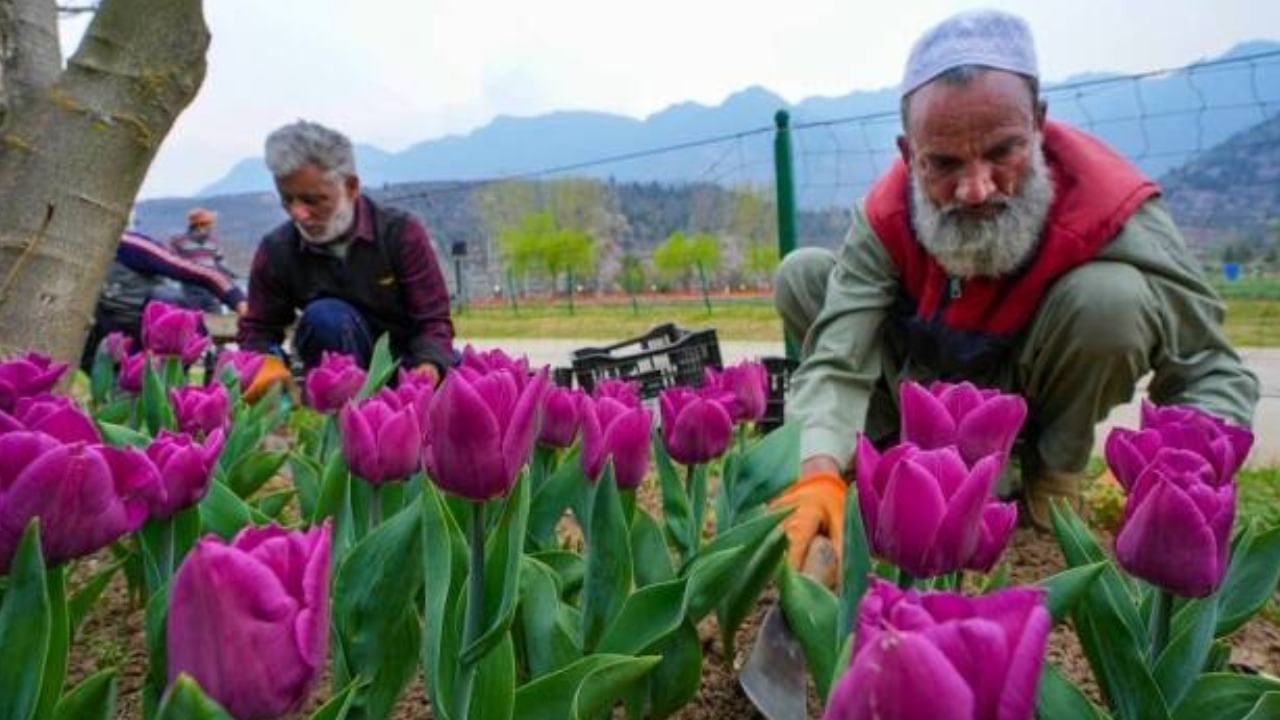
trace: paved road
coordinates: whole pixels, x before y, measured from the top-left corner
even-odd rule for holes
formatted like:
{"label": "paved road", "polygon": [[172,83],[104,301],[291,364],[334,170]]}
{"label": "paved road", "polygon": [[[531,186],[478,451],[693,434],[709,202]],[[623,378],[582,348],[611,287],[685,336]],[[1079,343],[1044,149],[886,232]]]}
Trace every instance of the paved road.
{"label": "paved road", "polygon": [[[1246,363],[1260,378],[1262,389],[1262,397],[1255,419],[1254,427],[1257,440],[1249,461],[1251,465],[1280,465],[1280,348],[1241,350]],[[476,339],[471,344],[483,349],[501,347],[509,352],[526,354],[534,365],[568,366],[571,352],[579,347],[608,345],[617,340],[584,339],[575,340],[486,339]],[[721,353],[725,363],[733,363],[742,359],[783,355],[782,343],[764,342],[720,341]],[[1136,397],[1134,402],[1116,408],[1107,419],[1098,433],[1099,442],[1105,436],[1106,428],[1116,425],[1136,426],[1138,419],[1138,403]]]}

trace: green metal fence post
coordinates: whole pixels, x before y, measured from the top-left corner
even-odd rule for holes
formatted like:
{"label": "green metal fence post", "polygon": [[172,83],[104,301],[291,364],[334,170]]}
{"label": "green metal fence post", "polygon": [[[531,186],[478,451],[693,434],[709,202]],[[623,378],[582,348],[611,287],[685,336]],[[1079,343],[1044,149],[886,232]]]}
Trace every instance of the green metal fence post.
{"label": "green metal fence post", "polygon": [[[795,196],[790,130],[789,126],[790,118],[787,110],[778,110],[774,117],[776,130],[774,142],[775,182],[777,214],[779,258],[784,258],[796,248],[796,229]],[[799,360],[799,350],[795,339],[784,334],[787,359]]]}

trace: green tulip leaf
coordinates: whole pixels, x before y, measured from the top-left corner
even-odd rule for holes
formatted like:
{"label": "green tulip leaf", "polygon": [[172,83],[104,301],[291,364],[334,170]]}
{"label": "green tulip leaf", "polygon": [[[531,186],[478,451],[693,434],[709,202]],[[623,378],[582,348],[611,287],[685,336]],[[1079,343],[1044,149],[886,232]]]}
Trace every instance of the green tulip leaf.
{"label": "green tulip leaf", "polygon": [[477,664],[468,720],[513,720],[516,680],[516,667],[514,646],[510,632],[504,632],[492,650],[483,656]]}
{"label": "green tulip leaf", "polygon": [[203,528],[214,533],[225,540],[230,540],[242,529],[251,524],[266,524],[271,521],[268,517],[244,502],[227,485],[211,481],[208,492],[198,505],[200,523]]}
{"label": "green tulip leaf", "polygon": [[152,438],[148,435],[123,425],[99,421],[97,426],[105,442],[110,445],[122,447],[126,446],[138,448],[144,448],[150,444]]}
{"label": "green tulip leaf", "polygon": [[605,466],[595,487],[586,555],[586,567],[582,603],[582,639],[584,651],[593,652],[610,624],[620,613],[632,590],[633,571],[629,532],[610,461]]}
{"label": "green tulip leaf", "polygon": [[246,500],[256,492],[279,471],[288,458],[288,451],[254,451],[240,457],[227,471],[227,482],[236,495]]}
{"label": "green tulip leaf", "polygon": [[152,362],[144,362],[142,397],[143,416],[147,429],[152,436],[157,436],[162,429],[174,429],[176,425],[176,420],[166,392],[164,382],[156,371]]}
{"label": "green tulip leaf", "polygon": [[319,708],[309,716],[308,720],[346,720],[353,707],[357,692],[364,684],[363,679],[356,677],[338,693],[334,695]]}
{"label": "green tulip leaf", "polygon": [[335,666],[335,684],[345,685],[357,676],[368,679],[370,683],[359,692],[364,701],[359,707],[371,718],[385,717],[413,675],[421,632],[415,599],[422,586],[423,556],[422,514],[416,505],[388,519],[352,548],[338,568],[333,590],[332,623],[343,662]]}
{"label": "green tulip leaf", "polygon": [[1071,568],[1047,578],[1041,579],[1037,584],[1047,591],[1046,604],[1055,625],[1063,622],[1080,599],[1084,596],[1095,581],[1107,567],[1107,563],[1100,562]]}
{"label": "green tulip leaf", "polygon": [[177,679],[164,696],[156,716],[156,720],[235,720],[218,703],[207,697],[196,682],[184,672]]}
{"label": "green tulip leaf", "polygon": [[108,424],[119,426],[128,423],[139,402],[136,397],[125,395],[97,409],[93,416],[95,421],[100,424]]}
{"label": "green tulip leaf", "polygon": [[583,658],[561,669],[538,678],[518,688],[515,694],[515,716],[523,720],[594,720],[607,711],[638,683],[661,661],[661,657],[651,656],[632,657],[626,655],[594,654]]}
{"label": "green tulip leaf", "polygon": [[143,694],[143,718],[155,718],[165,690],[168,678],[167,647],[167,622],[171,584],[167,582],[151,595],[148,599],[144,614],[144,629],[147,651],[147,673],[144,679]]}
{"label": "green tulip leaf", "polygon": [[507,634],[513,620],[519,595],[519,581],[530,498],[530,483],[526,473],[522,473],[509,497],[496,528],[490,529],[486,550],[484,574],[485,578],[484,629],[479,637],[462,651],[461,662],[467,665],[477,662]]}
{"label": "green tulip leaf", "polygon": [[741,572],[735,573],[734,580],[717,606],[717,618],[725,658],[735,657],[735,634],[746,617],[755,610],[760,595],[777,571],[787,547],[786,535],[779,530],[775,530],[754,549]]}
{"label": "green tulip leaf", "polygon": [[73,635],[83,622],[106,589],[117,572],[121,569],[123,562],[117,561],[96,572],[87,582],[68,599],[68,608],[69,626]]}
{"label": "green tulip leaf", "polygon": [[1249,713],[1243,720],[1273,720],[1280,717],[1280,692],[1270,692],[1263,695],[1258,701]]}
{"label": "green tulip leaf", "polygon": [[297,491],[300,512],[303,518],[309,519],[314,517],[322,483],[323,469],[316,461],[295,449],[289,456],[289,462],[293,485]]}
{"label": "green tulip leaf", "polygon": [[554,571],[536,559],[526,556],[520,580],[519,626],[523,640],[523,650],[530,679],[535,679],[567,665],[580,657],[581,652],[574,642],[572,635],[561,625],[560,598],[557,580]]}
{"label": "green tulip leaf", "polygon": [[350,479],[350,474],[342,453],[336,452],[331,455],[323,470],[320,493],[311,520],[312,524],[317,524],[327,517],[336,517],[347,502]]}
{"label": "green tulip leaf", "polygon": [[800,423],[789,422],[771,432],[748,449],[744,456],[735,481],[736,514],[740,515],[757,506],[768,502],[793,482],[799,470]]}
{"label": "green tulip leaf", "polygon": [[561,598],[566,600],[581,589],[585,576],[585,559],[577,553],[564,550],[548,550],[530,554],[529,557],[535,559],[544,564],[556,574],[558,587]]}
{"label": "green tulip leaf", "polygon": [[100,671],[90,676],[59,699],[52,715],[53,720],[114,720],[117,700],[117,685],[114,668]]}
{"label": "green tulip leaf", "polygon": [[1248,529],[1235,549],[1222,586],[1217,594],[1220,598],[1216,636],[1223,637],[1235,631],[1264,606],[1275,590],[1280,578],[1280,525],[1258,534]]}
{"label": "green tulip leaf", "polygon": [[1051,663],[1045,662],[1041,674],[1036,702],[1036,720],[1103,720],[1106,716],[1088,700],[1082,691],[1069,680]]}
{"label": "green tulip leaf", "polygon": [[556,544],[556,527],[567,509],[581,504],[580,496],[585,495],[590,487],[580,465],[580,446],[574,448],[559,466],[533,495],[529,512],[528,526],[529,548],[533,550],[554,548]]}
{"label": "green tulip leaf", "polygon": [[868,587],[872,564],[871,552],[864,527],[856,488],[850,488],[846,492],[840,584],[840,606],[837,631],[839,639],[849,636],[858,606]]}
{"label": "green tulip leaf", "polygon": [[780,604],[788,626],[801,646],[820,697],[824,698],[828,696],[838,656],[838,624],[839,600],[819,582],[792,569],[784,564],[780,584]]}
{"label": "green tulip leaf", "polygon": [[25,720],[32,717],[40,701],[42,684],[49,654],[50,639],[55,621],[48,592],[48,580],[41,552],[38,520],[33,519],[26,528],[8,571],[8,584],[0,610],[0,720]]}
{"label": "green tulip leaf", "polygon": [[458,720],[455,705],[456,676],[459,666],[457,660],[461,644],[463,588],[466,582],[467,564],[466,543],[452,513],[448,510],[443,497],[433,484],[427,482],[418,501],[422,520],[422,567],[425,603],[423,612],[424,628],[422,648],[422,660],[427,688],[432,701],[433,711],[441,720]]}
{"label": "green tulip leaf", "polygon": [[655,430],[651,442],[661,490],[664,522],[668,541],[672,544],[681,558],[688,558],[693,552],[696,546],[692,543],[694,518],[687,491],[659,433]]}
{"label": "green tulip leaf", "polygon": [[[1280,693],[1280,679],[1262,675],[1248,675],[1232,673],[1209,673],[1200,676],[1181,703],[1175,709],[1172,720],[1244,720],[1250,716],[1268,694]],[[1274,700],[1264,700],[1268,705]]]}
{"label": "green tulip leaf", "polygon": [[47,718],[52,715],[62,692],[66,676],[71,633],[69,623],[66,592],[66,565],[58,565],[46,571],[47,592],[49,600],[50,618],[50,626],[48,646],[42,680],[40,699],[34,718]]}
{"label": "green tulip leaf", "polygon": [[654,654],[662,656],[662,661],[651,671],[649,679],[649,719],[661,720],[672,715],[695,698],[700,687],[703,656],[701,643],[696,628],[687,618],[667,639],[656,648]]}
{"label": "green tulip leaf", "polygon": [[378,338],[373,351],[365,381],[358,394],[358,399],[364,399],[370,397],[385,385],[390,380],[399,363],[391,353],[389,334],[385,333]]}
{"label": "green tulip leaf", "polygon": [[95,406],[102,405],[108,398],[115,381],[115,360],[100,346],[96,349],[90,371],[90,396]]}
{"label": "green tulip leaf", "polygon": [[1155,664],[1153,674],[1169,707],[1176,707],[1202,672],[1208,659],[1214,639],[1214,631],[1217,619],[1218,596],[1212,596],[1187,601],[1172,618],[1168,643]]}
{"label": "green tulip leaf", "polygon": [[756,546],[763,542],[791,511],[790,509],[783,509],[762,514],[732,528],[723,533],[719,533],[698,552],[702,556],[713,554],[723,550],[747,546]]}
{"label": "green tulip leaf", "polygon": [[749,559],[754,548],[750,546],[742,546],[706,555],[700,555],[691,565],[686,575],[689,579],[684,607],[684,616],[696,623],[712,610],[723,599],[738,577],[735,571],[741,568]]}
{"label": "green tulip leaf", "polygon": [[643,587],[654,583],[668,581],[675,577],[669,552],[662,530],[655,520],[641,508],[637,508],[632,519],[631,530],[631,543],[636,587]]}

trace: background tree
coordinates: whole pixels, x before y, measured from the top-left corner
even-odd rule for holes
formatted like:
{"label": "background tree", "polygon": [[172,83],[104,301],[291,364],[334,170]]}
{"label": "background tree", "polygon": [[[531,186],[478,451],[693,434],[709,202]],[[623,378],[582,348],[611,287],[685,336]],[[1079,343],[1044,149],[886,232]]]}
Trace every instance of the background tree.
{"label": "background tree", "polygon": [[716,238],[708,233],[699,233],[688,237],[682,232],[676,231],[654,250],[654,264],[661,274],[671,277],[679,277],[684,279],[687,289],[691,275],[696,272],[701,288],[705,306],[710,314],[711,308],[709,296],[708,273],[713,273],[720,268],[720,249]]}
{"label": "background tree", "polygon": [[775,242],[767,240],[752,243],[748,246],[745,261],[745,271],[754,278],[758,285],[763,284],[767,286],[771,280],[780,262],[778,247]]}
{"label": "background tree", "polygon": [[0,356],[32,347],[66,361],[76,358],[92,321],[94,304],[135,198],[151,162],[179,114],[189,105],[203,81],[209,37],[200,0],[102,0],[75,54],[62,67],[55,0],[0,0],[0,199]]}
{"label": "background tree", "polygon": [[643,261],[639,256],[632,254],[625,254],[620,261],[620,268],[617,278],[618,283],[629,296],[634,316],[640,314],[636,297],[638,293],[642,292],[645,284],[645,271]]}
{"label": "background tree", "polygon": [[545,237],[554,231],[554,222],[549,212],[529,212],[515,224],[499,230],[499,244],[509,272],[519,279],[523,285],[529,273],[542,265],[542,255]]}

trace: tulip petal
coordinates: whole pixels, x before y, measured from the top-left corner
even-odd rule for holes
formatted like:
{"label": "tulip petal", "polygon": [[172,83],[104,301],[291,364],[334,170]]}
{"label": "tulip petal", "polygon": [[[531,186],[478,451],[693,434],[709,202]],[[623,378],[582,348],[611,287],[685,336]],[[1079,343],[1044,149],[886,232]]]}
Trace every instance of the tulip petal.
{"label": "tulip petal", "polygon": [[890,631],[862,649],[833,693],[824,717],[828,720],[969,720],[975,717],[973,693],[940,650],[915,633],[897,633]]}
{"label": "tulip petal", "polygon": [[1206,519],[1185,491],[1172,482],[1162,481],[1155,485],[1126,521],[1116,539],[1116,556],[1125,571],[1184,597],[1203,597],[1213,592],[1222,578],[1221,568],[1216,563],[1218,543]]}
{"label": "tulip petal", "polygon": [[545,368],[527,383],[515,403],[507,423],[502,445],[503,460],[506,471],[513,480],[530,458],[531,451],[540,429],[542,412],[543,398],[549,387],[549,380]]}
{"label": "tulip petal", "polygon": [[946,501],[939,489],[936,481],[927,470],[910,458],[905,458],[893,470],[881,502],[877,525],[876,547],[892,562],[918,577],[929,576],[928,558],[940,524],[946,513]]}
{"label": "tulip petal", "polygon": [[999,625],[983,618],[976,617],[963,620],[939,624],[922,631],[920,635],[943,653],[974,695],[974,718],[993,718],[999,701],[1005,673],[1009,663],[1009,650],[1005,634]]}
{"label": "tulip petal", "polygon": [[604,442],[613,460],[617,485],[623,489],[634,489],[642,483],[650,467],[651,451],[650,434],[652,426],[651,413],[642,407],[637,407],[618,418],[609,426]]}
{"label": "tulip petal", "polygon": [[957,428],[952,416],[938,399],[918,384],[911,381],[904,381],[900,387],[900,396],[901,408],[900,417],[901,441],[912,443],[923,449],[931,449],[945,446],[955,442]]}
{"label": "tulip petal", "polygon": [[973,553],[977,545],[981,531],[981,520],[983,506],[994,490],[1003,460],[1001,456],[987,456],[977,463],[957,490],[946,502],[946,511],[939,523],[930,554],[931,575],[950,573],[963,568],[964,563]]}
{"label": "tulip petal", "polygon": [[981,458],[994,453],[1007,457],[1026,418],[1027,410],[1025,401],[1020,396],[1000,394],[986,401],[962,417],[956,432],[956,439],[960,453],[967,463],[974,464]]}
{"label": "tulip petal", "polygon": [[502,494],[506,489],[501,427],[489,407],[464,377],[451,375],[433,399],[428,415],[430,422],[428,458],[434,481],[447,491],[474,500],[484,500]]}

